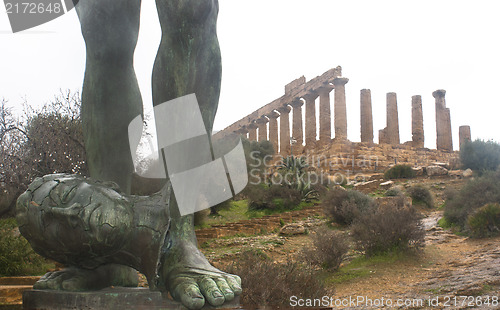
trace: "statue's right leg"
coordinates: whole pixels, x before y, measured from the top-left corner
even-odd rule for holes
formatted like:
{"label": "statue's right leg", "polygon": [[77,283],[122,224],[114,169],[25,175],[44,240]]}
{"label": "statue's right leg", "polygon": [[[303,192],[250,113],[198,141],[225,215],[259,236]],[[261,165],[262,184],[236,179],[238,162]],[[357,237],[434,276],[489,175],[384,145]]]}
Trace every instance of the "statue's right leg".
{"label": "statue's right leg", "polygon": [[[126,194],[130,192],[133,164],[128,141],[128,126],[131,120],[142,113],[142,101],[133,66],[133,55],[138,37],[141,0],[80,0],[75,7],[80,21],[82,33],[86,46],[86,66],[82,94],[82,105],[81,114],[87,159],[91,177],[99,180],[116,182]],[[34,287],[40,289],[80,290],[97,289],[111,285],[123,285],[132,286],[137,284],[137,274],[135,270],[124,265],[108,264],[93,269],[73,267],[45,275]]]}
{"label": "statue's right leg", "polygon": [[80,0],[76,6],[76,10],[80,21],[82,33],[86,46],[86,65],[82,96],[82,108],[81,113],[85,146],[87,155],[87,161],[90,171],[90,176],[99,180],[116,182],[125,193],[130,193],[131,179],[134,169],[128,141],[128,125],[136,116],[142,114],[142,100],[133,65],[133,56],[138,38],[141,0]]}

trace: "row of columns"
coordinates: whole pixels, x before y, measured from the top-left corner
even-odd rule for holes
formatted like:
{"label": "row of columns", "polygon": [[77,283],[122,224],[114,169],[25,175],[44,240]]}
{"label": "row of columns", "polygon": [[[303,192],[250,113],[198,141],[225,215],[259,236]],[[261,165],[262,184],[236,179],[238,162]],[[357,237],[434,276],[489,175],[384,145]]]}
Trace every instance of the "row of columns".
{"label": "row of columns", "polygon": [[[453,150],[450,109],[446,107],[445,98],[446,91],[441,89],[433,92],[432,94],[435,99],[436,115],[436,131],[437,137],[436,144],[438,150],[449,151]],[[387,93],[387,127],[379,132],[379,143],[399,144],[399,130],[396,93]],[[422,100],[420,95],[412,96],[412,146],[419,148],[424,148],[424,143],[423,115],[422,108]],[[459,130],[460,142],[461,147],[465,141],[471,141],[470,126],[461,126]],[[363,90],[362,92],[362,116],[363,114]]]}
{"label": "row of columns", "polygon": [[[294,140],[293,150],[297,153],[302,152],[304,141],[307,148],[314,148],[318,142],[323,144],[331,140],[331,126],[330,93],[335,89],[334,102],[334,120],[335,140],[347,140],[347,117],[346,108],[345,85],[348,81],[348,78],[338,77],[333,80],[333,85],[329,84],[296,100],[273,111],[269,115],[263,116],[248,126],[242,133],[248,132],[248,139],[253,140],[268,140],[267,122],[269,125],[269,140],[273,145],[277,154],[279,144],[279,150],[282,155],[289,155],[291,151],[290,138],[290,124],[289,115],[292,111],[292,136]],[[432,93],[435,99],[436,113],[437,150],[453,151],[450,111],[445,102],[446,90],[437,90]],[[379,143],[384,143],[394,145],[400,144],[397,95],[392,93],[387,93],[386,102],[387,123],[385,128],[379,131]],[[372,143],[374,138],[371,93],[369,89],[363,89],[360,94],[361,130],[361,142]],[[425,140],[424,135],[422,104],[421,95],[412,96],[411,107],[412,125],[412,147],[423,148]],[[466,141],[471,141],[470,126],[461,126],[459,130],[460,146]],[[319,140],[316,140],[316,112],[315,103],[319,96]],[[305,134],[303,136],[302,107],[305,101]],[[280,121],[280,133],[278,139],[278,117]]]}
{"label": "row of columns", "polygon": [[[331,124],[330,93],[335,89],[334,105],[335,137],[339,139],[347,139],[347,123],[345,89],[345,85],[349,80],[346,78],[341,77],[333,79],[333,85],[328,84],[297,99],[288,104],[281,107],[267,115],[261,117],[240,132],[244,134],[248,133],[248,139],[257,141],[269,140],[274,146],[277,153],[279,144],[279,152],[284,155],[289,155],[291,151],[290,138],[290,126],[289,115],[291,111],[293,116],[292,123],[292,135],[294,144],[293,148],[297,153],[302,151],[304,141],[307,148],[314,148],[318,142],[316,139],[317,128],[316,123],[316,100],[319,96],[319,143],[325,143],[331,141]],[[303,129],[302,110],[305,101],[305,135]],[[280,120],[279,141],[278,138],[278,117]]]}

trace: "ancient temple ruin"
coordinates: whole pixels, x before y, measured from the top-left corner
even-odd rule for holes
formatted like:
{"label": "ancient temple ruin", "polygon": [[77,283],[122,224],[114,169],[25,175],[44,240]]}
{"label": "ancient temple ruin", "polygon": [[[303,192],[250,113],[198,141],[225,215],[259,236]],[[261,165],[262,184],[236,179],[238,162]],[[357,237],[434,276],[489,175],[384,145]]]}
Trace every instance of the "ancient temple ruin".
{"label": "ancient temple ruin", "polygon": [[[387,94],[386,109],[387,120],[386,127],[379,131],[379,144],[373,143],[374,135],[371,94],[369,89],[360,90],[360,143],[349,142],[347,135],[347,111],[345,89],[349,79],[342,76],[341,67],[338,66],[308,81],[303,76],[293,81],[285,86],[285,94],[215,134],[215,139],[234,134],[240,134],[251,140],[268,140],[273,143],[276,153],[284,156],[291,155],[290,141],[294,141],[293,154],[331,153],[335,150],[354,152],[358,158],[362,154],[376,154],[389,162],[406,161],[424,162],[427,156],[429,161],[449,160],[458,156],[453,150],[450,109],[446,107],[445,90],[437,90],[432,93],[435,99],[436,114],[437,150],[430,150],[423,147],[425,139],[423,122],[422,101],[420,94],[411,98],[411,121],[412,140],[404,143],[400,141],[397,94],[392,92]],[[460,135],[460,147],[466,141],[471,139],[470,126],[461,126],[459,131]],[[333,127],[331,123],[331,103],[330,96],[333,91]],[[380,149],[386,149],[389,145],[392,152],[379,152]],[[319,109],[315,106],[319,100]],[[319,132],[316,128],[319,123]],[[303,129],[303,116],[305,120]]]}

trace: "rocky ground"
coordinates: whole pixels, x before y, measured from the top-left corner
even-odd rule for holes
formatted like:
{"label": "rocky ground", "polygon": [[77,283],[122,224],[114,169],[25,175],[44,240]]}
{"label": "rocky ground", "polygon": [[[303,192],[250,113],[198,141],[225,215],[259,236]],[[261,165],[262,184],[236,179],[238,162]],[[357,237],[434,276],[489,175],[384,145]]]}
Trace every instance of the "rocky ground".
{"label": "rocky ground", "polygon": [[[363,298],[362,305],[369,309],[385,308],[390,309],[500,309],[500,237],[479,240],[456,235],[448,230],[444,230],[436,224],[442,216],[442,210],[423,210],[424,215],[423,224],[426,231],[426,246],[422,253],[415,257],[407,257],[388,262],[374,262],[367,274],[332,284],[333,297],[340,302],[346,302],[341,308],[351,308],[347,301],[358,298]],[[207,243],[203,249],[207,257],[216,265],[222,266],[238,258],[238,254],[247,249],[260,250],[278,262],[297,258],[303,246],[310,242],[309,235],[281,236],[275,233],[262,236],[219,239]],[[458,188],[463,184],[463,180],[437,180],[425,179],[408,183],[423,183],[430,188],[438,206],[443,202],[443,195],[446,188],[454,187]],[[316,226],[323,224],[326,220],[319,218],[310,218],[303,223],[312,232]],[[337,277],[334,272],[331,278]]]}
{"label": "rocky ground", "polygon": [[[423,210],[424,215],[423,224],[426,231],[426,246],[420,255],[413,257],[407,257],[386,261],[374,261],[363,266],[365,272],[356,275],[356,270],[351,268],[353,276],[339,282],[340,273],[332,273],[327,282],[331,289],[334,300],[345,305],[337,307],[344,309],[381,309],[500,309],[500,237],[477,240],[457,235],[439,227],[437,223],[442,214],[440,210]],[[214,239],[204,244],[201,249],[213,264],[220,267],[237,260],[241,252],[250,249],[262,251],[277,262],[283,262],[290,259],[296,260],[304,246],[311,242],[308,234],[281,236],[277,232],[263,235],[247,237],[229,237]],[[439,178],[424,178],[403,182],[398,185],[405,187],[421,182],[432,191],[437,207],[443,203],[445,190],[449,188],[460,188],[465,181],[461,179]],[[313,216],[298,222],[312,235],[315,228],[327,222],[323,217]],[[343,266],[348,266],[350,261],[357,256],[351,253]],[[359,298],[360,302],[355,308],[352,302]],[[322,296],[310,296],[316,298]]]}
{"label": "rocky ground", "polygon": [[[383,307],[376,306],[372,308],[407,309],[408,305],[399,307],[395,304],[400,300],[413,303],[414,309],[467,309],[471,308],[490,309],[500,309],[500,301],[496,304],[491,296],[500,297],[500,237],[480,240],[458,236],[437,226],[437,221],[442,215],[442,211],[433,211],[423,220],[427,231],[426,246],[422,254],[414,258],[406,258],[399,261],[387,263],[374,263],[369,274],[333,285],[335,299],[346,300],[360,296],[372,301],[391,300],[394,305]],[[229,263],[238,258],[238,254],[248,248],[261,250],[278,262],[295,257],[300,253],[300,249],[310,241],[308,235],[286,236],[270,235],[251,237],[240,237],[215,240],[203,249],[209,259],[219,266]],[[322,225],[323,219],[308,220],[315,225]],[[436,297],[440,299],[435,307],[428,304],[430,299],[435,303]],[[489,300],[490,305],[482,305]]]}

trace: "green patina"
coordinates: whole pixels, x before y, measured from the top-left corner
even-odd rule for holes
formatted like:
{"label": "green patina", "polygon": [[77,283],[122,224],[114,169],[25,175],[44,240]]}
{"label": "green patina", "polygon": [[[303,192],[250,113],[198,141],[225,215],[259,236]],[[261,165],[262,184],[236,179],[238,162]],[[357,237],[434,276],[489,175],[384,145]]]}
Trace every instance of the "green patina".
{"label": "green patina", "polygon": [[[134,268],[146,274],[151,289],[168,290],[173,297],[191,309],[201,308],[207,302],[213,306],[218,306],[241,293],[239,277],[225,273],[211,266],[197,247],[192,215],[180,216],[169,182],[157,193],[146,196],[131,196],[132,181],[146,184],[144,179],[132,178],[134,170],[128,139],[128,124],[143,111],[141,96],[133,66],[133,56],[138,37],[141,0],[103,1],[80,0],[76,7],[86,45],[87,57],[82,97],[82,118],[84,137],[91,179],[70,175],[53,175],[37,179],[18,200],[18,219],[21,231],[37,252],[69,266],[63,270],[45,275],[35,286],[40,289],[71,290],[93,290],[112,285],[135,286],[137,282]],[[221,79],[221,58],[216,31],[218,0],[156,0],[157,9],[162,30],[162,37],[152,73],[153,102],[154,106],[195,92],[207,132],[211,133],[219,98]],[[184,120],[175,119],[180,125]]]}

